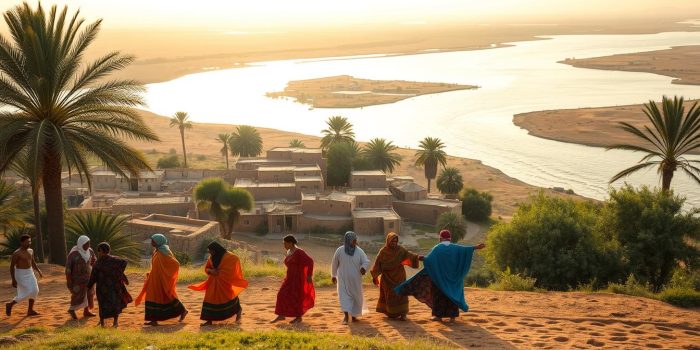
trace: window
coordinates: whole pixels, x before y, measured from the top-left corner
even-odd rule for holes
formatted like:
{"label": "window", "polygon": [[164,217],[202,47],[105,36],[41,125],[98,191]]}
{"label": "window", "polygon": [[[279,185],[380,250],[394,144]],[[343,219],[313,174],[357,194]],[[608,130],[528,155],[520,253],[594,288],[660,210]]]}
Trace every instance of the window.
{"label": "window", "polygon": [[364,207],[364,203],[362,202],[361,202],[358,204],[359,208],[363,208]]}
{"label": "window", "polygon": [[394,222],[389,222],[388,227],[391,229],[395,228],[394,227]]}

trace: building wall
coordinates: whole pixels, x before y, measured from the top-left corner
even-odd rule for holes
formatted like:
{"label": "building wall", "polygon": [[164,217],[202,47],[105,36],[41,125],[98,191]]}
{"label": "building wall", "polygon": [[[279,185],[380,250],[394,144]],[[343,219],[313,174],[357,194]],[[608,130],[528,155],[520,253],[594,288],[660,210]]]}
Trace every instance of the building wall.
{"label": "building wall", "polygon": [[402,201],[393,201],[393,208],[400,217],[404,220],[410,222],[422,223],[424,224],[435,225],[439,216],[446,212],[453,211],[461,214],[461,204],[458,205],[452,208],[444,206],[440,206],[421,204]]}
{"label": "building wall", "polygon": [[320,193],[324,192],[324,185],[322,180],[317,181],[309,181],[297,182],[295,183],[296,187],[296,192],[297,198],[301,198],[301,193]]}
{"label": "building wall", "polygon": [[381,194],[369,194],[367,195],[355,195],[356,208],[392,208],[392,195],[388,194],[385,195]]}
{"label": "building wall", "polygon": [[[220,235],[219,224],[215,222],[211,222],[182,218],[175,218],[168,216],[160,216],[160,218],[168,222],[149,221],[148,218],[158,218],[158,215],[151,215],[143,220],[129,220],[123,232],[130,236],[132,240],[140,242],[147,241],[152,235],[157,233],[164,234],[168,239],[170,248],[174,252],[184,252],[194,259],[202,259],[202,246],[204,240],[216,238]],[[179,219],[181,219],[183,224],[193,224],[202,225],[201,228],[193,232],[185,232],[176,234],[171,232]]]}
{"label": "building wall", "polygon": [[353,230],[358,234],[363,235],[367,235],[384,234],[384,225],[383,220],[380,216],[375,218],[353,218]]}
{"label": "building wall", "polygon": [[343,216],[350,216],[354,207],[352,202],[339,201],[324,199],[313,199],[314,197],[306,198],[302,201],[302,210],[305,214],[320,215]]}
{"label": "building wall", "polygon": [[138,179],[138,191],[141,192],[159,192],[161,189],[162,177],[158,178],[154,178]]}
{"label": "building wall", "polygon": [[118,214],[130,214],[134,213],[149,214],[157,214],[177,216],[185,217],[190,213],[194,213],[195,208],[193,202],[186,202],[182,203],[171,203],[149,204],[144,205],[136,204],[123,204],[115,203],[112,207],[112,212]]}
{"label": "building wall", "polygon": [[267,219],[265,214],[244,214],[239,217],[238,222],[234,226],[234,232],[256,232],[258,226],[265,223]]}
{"label": "building wall", "polygon": [[117,190],[117,185],[116,176],[113,174],[109,175],[91,175],[92,186],[93,190],[113,190],[111,191]]}
{"label": "building wall", "polygon": [[386,175],[353,175],[351,174],[350,178],[349,187],[354,188],[386,188]]}
{"label": "building wall", "polygon": [[294,182],[294,170],[265,171],[261,171],[260,169],[265,169],[263,168],[258,169],[257,180],[260,182],[264,182],[289,183]]}
{"label": "building wall", "polygon": [[255,201],[259,201],[279,199],[295,200],[297,199],[296,186],[286,186],[284,187],[239,187],[248,190],[252,194]]}
{"label": "building wall", "polygon": [[304,215],[302,215],[299,220],[299,233],[305,233],[310,232],[311,229],[317,227],[323,227],[328,229],[333,232],[338,232],[342,229],[346,228],[352,225],[354,220],[349,216],[345,219],[338,219],[336,218],[324,220],[322,217],[311,217]]}

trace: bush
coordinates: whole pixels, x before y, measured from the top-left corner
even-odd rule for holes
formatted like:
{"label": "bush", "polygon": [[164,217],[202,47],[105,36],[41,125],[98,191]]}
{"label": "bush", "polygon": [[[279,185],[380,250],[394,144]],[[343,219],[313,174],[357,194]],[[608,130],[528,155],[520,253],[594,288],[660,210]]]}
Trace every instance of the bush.
{"label": "bush", "polygon": [[27,234],[31,235],[33,241],[35,238],[34,231],[30,228],[22,226],[23,227],[13,227],[8,230],[4,232],[4,242],[0,242],[0,255],[9,256],[13,254],[16,250],[20,248],[21,244],[20,239],[22,235]]}
{"label": "bush", "polygon": [[696,290],[700,290],[700,271],[692,271],[685,269],[677,268],[674,272],[669,283],[668,288],[692,289]]}
{"label": "bush", "polygon": [[170,148],[168,154],[173,155],[175,155],[177,152],[175,148],[171,148],[171,150]]}
{"label": "bush", "polygon": [[665,289],[656,297],[660,300],[676,306],[689,308],[690,307],[700,307],[700,291],[695,290],[690,288],[671,288],[669,289]]}
{"label": "bush", "polygon": [[486,221],[491,216],[492,210],[491,204],[493,197],[489,194],[485,192],[480,192],[473,188],[465,188],[461,193],[460,198],[462,201],[462,213],[467,220],[479,222]]}
{"label": "bush", "polygon": [[353,148],[351,144],[346,142],[339,142],[331,145],[327,152],[327,168],[328,186],[347,186],[352,169],[354,157]]}
{"label": "bush", "polygon": [[100,211],[96,212],[78,213],[69,217],[65,224],[66,244],[69,249],[74,246],[81,235],[85,235],[90,238],[93,249],[101,242],[105,242],[109,243],[111,250],[110,254],[121,257],[135,263],[139,262],[142,256],[142,246],[131,238],[125,231],[127,221],[127,217]]}
{"label": "bush", "polygon": [[206,155],[196,155],[196,157],[195,157],[197,161],[204,161],[208,158],[207,157]]}
{"label": "bush", "polygon": [[259,235],[263,235],[267,234],[269,230],[267,221],[264,221],[260,223],[254,228],[254,232]]}
{"label": "bush", "polygon": [[487,237],[487,257],[489,265],[496,271],[503,271],[509,267],[516,273],[526,274],[536,279],[538,287],[560,290],[567,290],[596,278],[605,284],[623,276],[619,248],[612,242],[605,239],[594,230],[600,211],[599,207],[587,202],[576,202],[572,200],[546,196],[542,192],[531,198],[530,204],[520,206],[510,223],[499,223],[493,226]]}
{"label": "bush", "polygon": [[172,155],[165,156],[159,159],[157,163],[157,168],[162,169],[174,168],[178,168],[182,165],[181,164],[176,154],[172,154]]}
{"label": "bush", "polygon": [[506,268],[506,270],[497,274],[496,277],[496,281],[489,286],[490,289],[502,291],[534,291],[536,290],[535,286],[537,279],[529,277],[519,274],[512,274],[510,268]]}
{"label": "bush", "polygon": [[451,212],[446,212],[440,215],[437,221],[436,228],[438,232],[444,229],[451,231],[451,241],[454,243],[461,241],[465,237],[467,233],[467,224],[462,215],[458,213],[450,211]]}
{"label": "bush", "polygon": [[607,291],[612,293],[643,297],[648,298],[653,298],[654,296],[649,285],[640,283],[631,273],[624,284],[612,283],[608,285]]}
{"label": "bush", "polygon": [[186,266],[190,265],[192,261],[190,256],[187,253],[183,252],[174,252],[174,255],[177,261],[179,262],[180,266]]}

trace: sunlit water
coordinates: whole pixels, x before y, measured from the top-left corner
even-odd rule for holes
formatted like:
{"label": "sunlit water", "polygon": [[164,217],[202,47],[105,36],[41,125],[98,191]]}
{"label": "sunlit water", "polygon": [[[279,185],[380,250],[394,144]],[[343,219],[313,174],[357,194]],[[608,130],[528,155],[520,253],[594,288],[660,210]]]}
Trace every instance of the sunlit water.
{"label": "sunlit water", "polygon": [[[513,177],[537,186],[570,188],[580,195],[601,199],[606,196],[610,177],[624,168],[633,165],[641,158],[640,154],[570,144],[532,137],[511,122],[514,114],[539,110],[633,104],[659,98],[664,94],[700,98],[700,86],[671,85],[672,78],[652,74],[575,68],[556,62],[571,57],[578,58],[663,49],[673,46],[700,44],[700,32],[645,35],[601,35],[557,36],[544,40],[514,43],[512,47],[484,50],[381,57],[373,56],[348,59],[300,60],[264,62],[251,67],[214,71],[186,76],[169,82],[149,85],[147,96],[150,110],[160,115],[170,115],[179,110],[186,111],[198,122],[245,124],[318,135],[328,117],[334,115],[347,116],[353,124],[358,140],[366,141],[374,137],[385,137],[400,146],[415,147],[420,139],[427,136],[439,137],[446,143],[448,153],[479,160]],[[370,79],[425,81],[480,85],[479,89],[420,96],[390,104],[350,109],[314,109],[287,99],[265,98],[265,92],[281,91],[290,80],[317,78],[341,74]],[[689,205],[700,206],[700,187],[683,174],[677,174],[673,181],[673,187],[688,198]],[[625,179],[632,184],[659,185],[659,178],[655,170]]]}

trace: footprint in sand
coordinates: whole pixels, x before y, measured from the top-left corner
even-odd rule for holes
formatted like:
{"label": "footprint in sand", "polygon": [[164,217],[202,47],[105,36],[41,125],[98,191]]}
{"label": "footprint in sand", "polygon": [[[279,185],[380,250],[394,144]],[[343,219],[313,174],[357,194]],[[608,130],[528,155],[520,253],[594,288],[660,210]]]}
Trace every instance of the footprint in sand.
{"label": "footprint in sand", "polygon": [[605,343],[603,342],[598,341],[593,339],[589,339],[586,343],[592,346],[599,347],[601,347],[605,345]]}
{"label": "footprint in sand", "polygon": [[488,323],[488,320],[479,318],[472,320],[473,322],[478,323]]}
{"label": "footprint in sand", "polygon": [[601,327],[605,327],[606,325],[606,324],[598,322],[592,322],[591,325]]}
{"label": "footprint in sand", "polygon": [[700,336],[700,333],[699,333],[692,331],[685,331],[685,334],[696,336]]}
{"label": "footprint in sand", "polygon": [[623,342],[628,340],[628,337],[620,336],[613,336],[608,339],[612,341]]}
{"label": "footprint in sand", "polygon": [[630,333],[635,334],[646,334],[646,332],[641,330],[639,330],[633,329],[635,330],[631,330]]}
{"label": "footprint in sand", "polygon": [[656,326],[657,331],[658,330],[665,331],[672,331],[672,329],[667,327],[660,326]]}
{"label": "footprint in sand", "polygon": [[504,322],[498,322],[494,324],[494,326],[503,327],[501,326],[505,326],[508,325]]}
{"label": "footprint in sand", "polygon": [[506,332],[513,333],[521,331],[519,329],[513,328],[508,328],[503,330]]}
{"label": "footprint in sand", "polygon": [[649,348],[659,349],[657,348],[662,348],[662,346],[654,343],[649,343],[644,345]]}
{"label": "footprint in sand", "polygon": [[548,321],[545,323],[550,324],[557,324],[560,322],[553,320],[549,320],[551,321]]}
{"label": "footprint in sand", "polygon": [[672,335],[663,333],[656,334],[659,336],[659,337],[667,339],[676,339],[676,337]]}
{"label": "footprint in sand", "polygon": [[561,336],[557,336],[559,337],[555,337],[554,340],[558,342],[565,342],[569,341],[569,338],[567,337]]}

